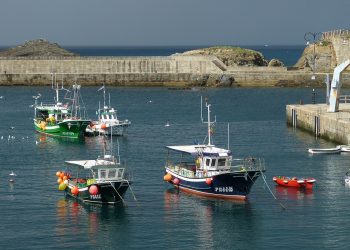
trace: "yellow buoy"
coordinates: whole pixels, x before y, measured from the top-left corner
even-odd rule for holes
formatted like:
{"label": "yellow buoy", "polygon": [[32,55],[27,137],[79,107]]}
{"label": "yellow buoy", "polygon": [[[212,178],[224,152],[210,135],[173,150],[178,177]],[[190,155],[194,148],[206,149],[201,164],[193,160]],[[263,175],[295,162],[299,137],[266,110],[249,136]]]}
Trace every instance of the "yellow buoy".
{"label": "yellow buoy", "polygon": [[63,182],[59,184],[58,189],[58,190],[63,191],[67,188],[67,185]]}

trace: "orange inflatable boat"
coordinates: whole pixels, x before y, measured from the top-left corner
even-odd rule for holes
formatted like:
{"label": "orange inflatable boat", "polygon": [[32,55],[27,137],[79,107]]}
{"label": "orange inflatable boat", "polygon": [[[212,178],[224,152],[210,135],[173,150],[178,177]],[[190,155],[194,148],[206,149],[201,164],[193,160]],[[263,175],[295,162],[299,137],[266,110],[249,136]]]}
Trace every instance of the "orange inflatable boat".
{"label": "orange inflatable boat", "polygon": [[273,177],[273,181],[277,183],[277,184],[281,186],[299,188],[312,189],[313,187],[313,185],[316,181],[316,179],[312,178],[303,178],[291,177],[279,176],[275,176],[277,177]]}

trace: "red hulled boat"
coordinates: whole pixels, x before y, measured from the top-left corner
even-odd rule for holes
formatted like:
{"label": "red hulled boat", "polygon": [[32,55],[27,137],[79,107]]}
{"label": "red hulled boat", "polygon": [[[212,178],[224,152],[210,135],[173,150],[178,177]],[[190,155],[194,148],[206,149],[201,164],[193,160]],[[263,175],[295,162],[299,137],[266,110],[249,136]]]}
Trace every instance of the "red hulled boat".
{"label": "red hulled boat", "polygon": [[312,189],[313,187],[313,185],[316,181],[316,179],[312,178],[303,178],[291,177],[279,176],[275,176],[277,177],[273,177],[273,181],[277,183],[278,185],[288,187],[303,188],[308,189]]}

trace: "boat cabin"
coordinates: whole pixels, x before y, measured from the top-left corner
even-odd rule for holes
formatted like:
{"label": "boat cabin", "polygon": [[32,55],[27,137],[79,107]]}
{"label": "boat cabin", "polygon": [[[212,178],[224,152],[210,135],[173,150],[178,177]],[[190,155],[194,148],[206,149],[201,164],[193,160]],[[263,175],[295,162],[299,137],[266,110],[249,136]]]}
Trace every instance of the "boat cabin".
{"label": "boat cabin", "polygon": [[[167,146],[168,152],[168,156],[167,167],[178,173],[187,177],[196,178],[201,178],[215,175],[219,173],[230,171],[232,162],[232,156],[231,151],[224,149],[206,145],[186,145],[184,146]],[[169,155],[170,151],[173,151],[181,153],[181,158],[174,163],[169,159]]]}
{"label": "boat cabin", "polygon": [[100,120],[105,123],[106,122],[113,121],[117,120],[116,110],[115,112],[114,108],[109,109],[105,107],[104,111],[102,112],[100,116]]}
{"label": "boat cabin", "polygon": [[113,156],[106,155],[104,158],[100,158],[96,160],[91,160],[69,161],[65,161],[68,165],[77,167],[75,171],[70,171],[72,175],[69,181],[70,183],[74,182],[80,187],[88,186],[94,183],[107,183],[111,182],[118,181],[125,179],[125,168],[121,167],[121,165],[115,161]]}
{"label": "boat cabin", "polygon": [[36,107],[36,111],[35,118],[39,121],[54,123],[57,121],[61,121],[65,119],[69,116],[69,112],[68,108],[59,103],[56,105],[41,105]]}

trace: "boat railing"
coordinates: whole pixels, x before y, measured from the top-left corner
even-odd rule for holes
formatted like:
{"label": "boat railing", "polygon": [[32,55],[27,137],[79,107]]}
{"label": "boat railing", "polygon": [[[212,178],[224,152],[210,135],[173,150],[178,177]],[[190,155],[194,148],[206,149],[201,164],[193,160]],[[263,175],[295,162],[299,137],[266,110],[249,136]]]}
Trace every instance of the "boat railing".
{"label": "boat railing", "polygon": [[240,159],[233,159],[232,162],[231,170],[234,171],[265,171],[265,160],[261,158],[257,158],[249,157],[250,158]]}
{"label": "boat railing", "polygon": [[173,163],[169,161],[166,163],[166,167],[179,174],[188,177],[193,178],[195,175],[196,166],[192,161],[190,162],[184,162],[173,164]]}
{"label": "boat railing", "polygon": [[60,103],[61,104],[46,103],[39,103],[41,104],[37,104],[36,107],[55,107],[63,109],[68,109],[68,105],[64,104],[64,105]]}
{"label": "boat railing", "polygon": [[124,175],[124,179],[129,181],[133,182],[134,179],[134,175],[133,171],[129,169],[125,169]]}

